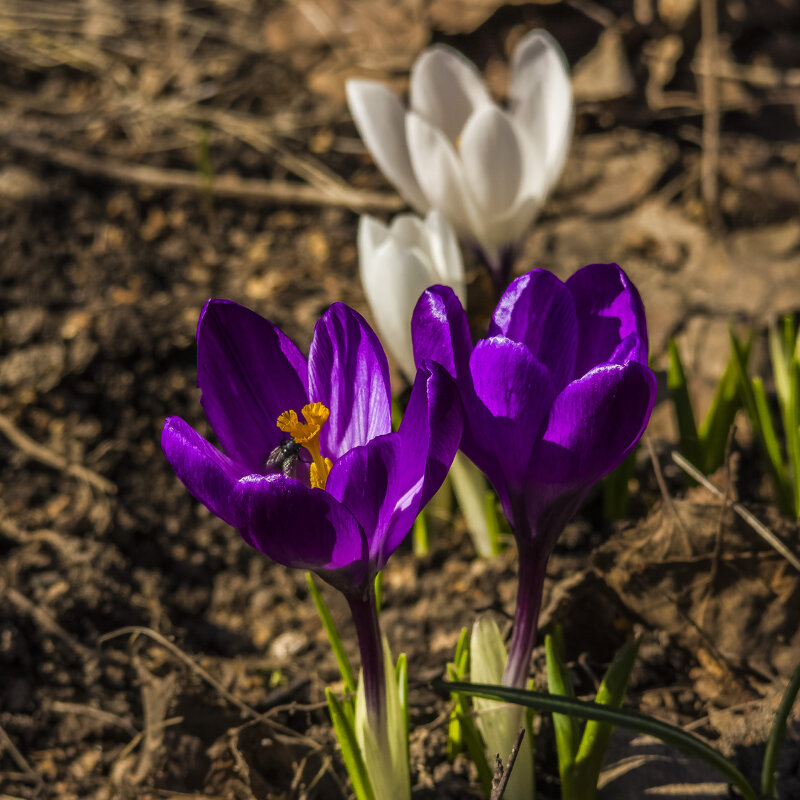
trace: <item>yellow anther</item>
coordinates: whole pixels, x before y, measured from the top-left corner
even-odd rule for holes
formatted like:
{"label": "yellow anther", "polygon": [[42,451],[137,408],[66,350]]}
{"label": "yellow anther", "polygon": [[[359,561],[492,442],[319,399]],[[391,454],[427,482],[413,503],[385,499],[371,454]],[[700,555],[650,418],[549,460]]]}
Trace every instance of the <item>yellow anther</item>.
{"label": "yellow anther", "polygon": [[304,446],[312,456],[312,463],[310,469],[310,480],[312,488],[325,488],[328,475],[332,467],[332,463],[328,458],[323,458],[320,451],[319,438],[322,426],[327,420],[329,416],[329,409],[322,403],[316,402],[307,404],[303,407],[302,412],[305,421],[301,422],[295,410],[288,410],[279,415],[277,422],[279,429],[290,435],[296,442]]}

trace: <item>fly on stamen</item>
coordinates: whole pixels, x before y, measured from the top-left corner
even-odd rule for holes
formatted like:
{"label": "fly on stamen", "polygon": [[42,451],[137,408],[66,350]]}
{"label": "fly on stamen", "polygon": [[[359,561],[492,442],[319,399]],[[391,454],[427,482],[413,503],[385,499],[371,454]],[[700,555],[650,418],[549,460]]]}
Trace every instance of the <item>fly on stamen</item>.
{"label": "fly on stamen", "polygon": [[280,444],[272,450],[266,462],[267,466],[280,470],[284,476],[291,478],[296,478],[296,468],[302,445],[296,442],[293,437],[289,436],[282,440]]}

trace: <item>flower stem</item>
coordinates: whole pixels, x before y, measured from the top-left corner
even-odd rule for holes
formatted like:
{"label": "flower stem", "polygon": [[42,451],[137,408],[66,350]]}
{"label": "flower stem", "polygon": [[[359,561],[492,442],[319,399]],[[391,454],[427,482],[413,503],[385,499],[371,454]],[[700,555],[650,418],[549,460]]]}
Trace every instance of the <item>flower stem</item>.
{"label": "flower stem", "polygon": [[522,537],[518,537],[519,563],[519,575],[516,607],[512,639],[510,644],[508,659],[503,677],[503,684],[510,687],[525,688],[535,641],[547,560],[547,556],[542,547],[529,540],[523,543]]}
{"label": "flower stem", "polygon": [[366,705],[371,727],[377,731],[385,716],[386,696],[383,647],[381,637],[374,587],[371,581],[363,593],[348,594],[347,598],[355,626],[360,653],[363,676]]}
{"label": "flower stem", "polygon": [[517,248],[511,245],[503,247],[496,259],[491,259],[482,247],[475,245],[474,249],[487,271],[491,279],[495,294],[495,298],[499,301],[509,284],[517,254]]}

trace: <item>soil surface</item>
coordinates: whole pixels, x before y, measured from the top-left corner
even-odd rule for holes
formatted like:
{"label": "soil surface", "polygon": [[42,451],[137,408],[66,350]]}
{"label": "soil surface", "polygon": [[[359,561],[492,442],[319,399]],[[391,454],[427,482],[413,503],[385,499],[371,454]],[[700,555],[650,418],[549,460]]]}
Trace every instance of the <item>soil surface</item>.
{"label": "soil surface", "polygon": [[[528,236],[516,272],[545,265],[563,278],[587,262],[618,261],[637,283],[648,311],[654,365],[664,368],[667,340],[676,335],[701,415],[728,358],[727,325],[760,327],[800,305],[800,5],[796,0],[645,0],[514,2],[495,0],[315,0],[306,4],[273,0],[135,0],[5,0],[0,7],[0,710],[0,796],[6,798],[346,798],[351,795],[324,704],[324,686],[342,687],[303,575],[269,563],[188,495],[160,453],[163,418],[178,414],[207,435],[196,386],[194,331],[206,298],[229,297],[254,308],[307,348],[315,320],[333,300],[346,301],[370,317],[357,276],[356,227],[361,210],[385,217],[403,207],[359,141],[343,100],[343,80],[356,75],[378,78],[403,92],[414,57],[430,42],[449,42],[478,64],[498,99],[506,94],[509,53],[527,29],[545,26],[562,45],[573,70],[577,109],[576,136],[561,183]],[[660,402],[637,462],[629,520],[605,522],[598,491],[565,532],[549,567],[542,630],[561,623],[579,693],[590,696],[615,650],[634,632],[643,637],[627,703],[707,737],[756,782],[769,724],[788,676],[800,661],[800,575],[708,490],[691,485],[668,456],[677,443],[671,405]],[[404,544],[385,573],[383,624],[395,652],[409,655],[414,798],[480,798],[478,776],[464,757],[445,759],[449,704],[429,687],[443,673],[462,628],[489,612],[508,630],[514,605],[516,566],[513,545],[494,561],[477,559],[459,514],[448,512],[432,526],[430,553],[419,558]],[[670,750],[618,734],[611,745],[602,797],[730,797],[719,776]],[[727,465],[711,478],[732,499],[739,499],[798,553],[798,526],[780,517],[762,459],[741,418]],[[537,744],[539,797],[559,796],[551,722],[540,717]],[[792,723],[779,765],[781,798],[800,797],[800,728]],[[484,276],[472,265],[470,303],[477,323],[490,311]],[[352,629],[343,601],[324,589],[354,659]],[[769,375],[762,339],[753,353],[754,371]],[[700,12],[718,4],[716,31]],[[544,658],[537,650],[533,674],[541,678]]]}

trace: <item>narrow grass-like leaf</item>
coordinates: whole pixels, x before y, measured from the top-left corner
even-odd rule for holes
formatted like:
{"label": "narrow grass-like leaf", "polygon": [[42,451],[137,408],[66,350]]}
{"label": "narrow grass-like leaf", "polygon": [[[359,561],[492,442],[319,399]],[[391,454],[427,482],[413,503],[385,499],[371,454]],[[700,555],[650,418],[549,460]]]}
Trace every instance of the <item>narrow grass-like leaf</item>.
{"label": "narrow grass-like leaf", "polygon": [[[792,509],[791,495],[780,450],[763,388],[763,384],[757,377],[751,380],[747,372],[747,364],[744,347],[730,328],[729,333],[739,389],[744,406],[754,431],[767,457],[769,466],[773,476],[778,504],[784,514],[790,514]],[[768,425],[768,430],[764,431],[764,424]]]}
{"label": "narrow grass-like leaf", "polygon": [[775,785],[775,771],[778,753],[784,737],[790,713],[800,689],[800,665],[794,672],[781,701],[773,723],[767,744],[762,765],[761,786],[761,793],[764,800],[771,800],[778,798]]}
{"label": "narrow grass-like leaf", "polygon": [[382,596],[383,574],[383,569],[377,573],[374,581],[375,599],[377,614],[380,615],[382,606]]}
{"label": "narrow grass-like leaf", "polygon": [[391,401],[391,417],[392,429],[395,433],[399,428],[404,415],[404,411],[401,404],[394,396]]}
{"label": "narrow grass-like leaf", "polygon": [[782,407],[787,407],[789,402],[789,365],[791,358],[791,350],[787,351],[785,347],[785,339],[786,325],[782,324],[779,332],[777,325],[770,325],[768,331],[768,337],[770,357],[777,396]]}
{"label": "narrow grass-like leaf", "polygon": [[776,431],[770,407],[762,379],[755,376],[752,380],[752,387],[762,444],[769,460],[776,486],[776,492],[779,505],[784,514],[791,515],[794,511],[792,499],[792,493],[788,479],[784,458]]}
{"label": "narrow grass-like leaf", "polygon": [[309,589],[332,648],[347,693],[355,693],[357,688],[356,681],[350,663],[343,646],[342,641],[329,610],[322,597],[311,573],[307,571],[306,575]]}
{"label": "narrow grass-like leaf", "polygon": [[[459,700],[461,696],[454,693],[452,697],[455,703],[449,717],[448,726],[447,753],[448,759],[452,760],[455,756],[463,751],[465,746],[463,730],[461,719],[465,712]],[[453,664],[449,663],[446,667],[446,673],[449,681],[455,681],[459,679],[457,672]]]}
{"label": "narrow grass-like leaf", "polygon": [[496,494],[492,489],[488,489],[485,494],[484,498],[485,506],[485,516],[489,540],[490,549],[493,555],[499,555],[503,549],[503,536],[501,519],[498,510],[498,502]]}
{"label": "narrow grass-like leaf", "polygon": [[454,656],[454,664],[459,674],[464,675],[468,673],[469,667],[469,632],[467,628],[463,627],[456,645]]}
{"label": "narrow grass-like leaf", "polygon": [[[751,382],[748,374],[746,352],[745,346],[741,342],[730,327],[729,334],[732,356],[732,363],[736,372],[737,381],[742,401],[751,423],[755,426],[759,424],[756,406]],[[760,436],[760,428],[755,432]]]}
{"label": "narrow grass-like leaf", "polygon": [[[526,731],[527,746],[530,753],[531,762],[535,765],[535,745],[534,728],[535,710],[529,707],[525,709],[525,715],[524,720]],[[530,788],[531,800],[535,800],[537,792],[536,789],[536,772],[534,768],[532,774],[532,778]],[[530,678],[527,684],[527,688],[532,691],[535,685],[534,680]]]}
{"label": "narrow grass-like leaf", "polygon": [[736,787],[746,800],[759,800],[758,796],[739,770],[715,749],[698,737],[677,727],[635,711],[614,708],[586,701],[516,688],[459,682],[435,681],[433,687],[444,692],[456,692],[487,699],[513,703],[542,711],[559,714],[571,714],[579,718],[609,723],[614,726],[655,737],[687,754],[701,759],[724,775],[731,784]]}
{"label": "narrow grass-like leaf", "polygon": [[[580,732],[577,719],[573,716],[553,713],[553,720],[562,789],[562,798],[569,800],[576,796],[573,790],[573,778],[575,757],[578,750]],[[563,640],[560,627],[555,625],[553,634],[545,637],[546,666],[549,693],[563,697],[574,698],[574,689],[564,657]]]}
{"label": "narrow grass-like leaf", "polygon": [[[590,720],[586,724],[575,761],[574,778],[575,797],[584,800],[594,800],[603,761],[614,726],[608,723]],[[596,703],[616,708],[621,707],[639,648],[639,640],[635,639],[627,642],[618,652],[606,672],[595,699]]]}
{"label": "narrow grass-like leaf", "polygon": [[342,705],[330,689],[326,687],[325,694],[331,718],[337,738],[341,748],[344,762],[349,777],[357,800],[375,800],[374,794],[357,740],[352,719],[345,711]]}
{"label": "narrow grass-like leaf", "polygon": [[[717,386],[708,412],[698,429],[703,456],[702,469],[706,474],[710,474],[723,464],[730,430],[734,422],[736,414],[741,407],[742,403],[738,385],[737,370],[734,358],[732,354]],[[746,371],[752,344],[752,335],[743,345],[741,354]]]}
{"label": "narrow grass-like leaf", "polygon": [[395,671],[398,690],[405,729],[406,757],[408,757],[409,727],[408,686],[407,657],[405,653],[401,653],[398,658]]}
{"label": "narrow grass-like leaf", "polygon": [[673,338],[668,344],[667,386],[674,405],[680,440],[680,449],[693,463],[702,463],[702,457],[697,426],[688,389],[688,384],[684,368],[676,342]]}
{"label": "narrow grass-like leaf", "polygon": [[781,412],[782,421],[786,442],[787,465],[789,474],[787,478],[795,517],[800,517],[800,384],[800,368],[795,353],[798,342],[795,321],[793,315],[787,315],[781,320],[780,330],[776,324],[769,327],[769,346],[776,391]]}
{"label": "narrow grass-like leaf", "polygon": [[429,531],[427,514],[424,508],[419,513],[414,522],[412,535],[413,551],[416,556],[423,556],[429,554]]}
{"label": "narrow grass-like leaf", "polygon": [[618,520],[627,518],[629,514],[630,498],[629,483],[635,472],[638,444],[621,464],[602,480],[603,506],[603,512],[605,520]]}
{"label": "narrow grass-like leaf", "polygon": [[479,556],[489,558],[496,556],[501,551],[501,544],[498,538],[499,523],[496,510],[489,514],[486,501],[487,485],[485,475],[459,450],[454,458],[449,474],[456,500],[473,543]]}
{"label": "narrow grass-like leaf", "polygon": [[[459,704],[459,696],[453,695],[455,706],[449,717],[447,750],[450,760],[463,751],[464,741],[462,727],[460,719],[468,706],[468,701],[464,698],[463,703]],[[447,664],[446,669],[449,680],[463,680],[469,673],[469,631],[465,626],[461,632],[455,648],[453,662]]]}
{"label": "narrow grass-like leaf", "polygon": [[786,439],[786,448],[788,460],[789,474],[788,480],[790,485],[794,509],[795,518],[800,518],[800,365],[790,356],[787,366],[788,380],[788,395],[786,405],[783,409],[783,422]]}

